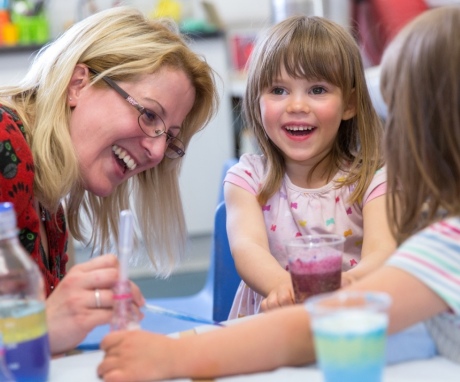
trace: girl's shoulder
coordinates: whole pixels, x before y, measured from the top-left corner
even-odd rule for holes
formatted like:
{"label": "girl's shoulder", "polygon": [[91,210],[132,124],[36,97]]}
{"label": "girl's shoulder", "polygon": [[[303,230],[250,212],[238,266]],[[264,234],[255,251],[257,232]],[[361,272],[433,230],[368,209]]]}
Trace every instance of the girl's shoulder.
{"label": "girl's shoulder", "polygon": [[238,161],[230,170],[234,172],[240,172],[242,171],[249,175],[248,173],[258,178],[262,178],[265,173],[266,166],[266,162],[263,156],[261,155],[249,153],[244,153],[246,154],[242,154]]}

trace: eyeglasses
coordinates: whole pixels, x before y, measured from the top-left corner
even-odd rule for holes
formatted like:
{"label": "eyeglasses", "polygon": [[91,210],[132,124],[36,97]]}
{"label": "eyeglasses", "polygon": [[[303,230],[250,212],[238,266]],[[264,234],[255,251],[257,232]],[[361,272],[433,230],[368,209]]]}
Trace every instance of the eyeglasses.
{"label": "eyeglasses", "polygon": [[[155,138],[165,134],[166,138],[167,147],[165,152],[165,156],[171,159],[175,159],[184,156],[185,151],[183,142],[166,131],[166,126],[162,118],[156,113],[142,106],[131,96],[125,91],[109,77],[103,76],[102,79],[114,90],[139,112],[138,123],[140,128],[147,136]],[[100,74],[89,67],[90,72],[96,75]]]}

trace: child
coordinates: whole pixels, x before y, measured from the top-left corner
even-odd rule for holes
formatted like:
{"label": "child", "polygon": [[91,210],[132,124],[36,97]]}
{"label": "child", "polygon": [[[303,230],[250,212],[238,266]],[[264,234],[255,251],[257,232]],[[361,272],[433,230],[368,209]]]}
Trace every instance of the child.
{"label": "child", "polygon": [[[392,298],[389,332],[394,333],[422,320],[427,322],[441,354],[460,364],[460,99],[460,77],[457,72],[460,59],[460,7],[440,7],[423,13],[407,25],[390,45],[383,58],[382,90],[389,107],[385,141],[388,175],[391,226],[396,228],[400,246],[387,264],[366,277],[344,288],[350,290],[386,291]],[[140,331],[112,333],[103,340],[101,346],[106,352],[105,359],[97,370],[106,382],[119,381],[156,380],[181,377],[204,378],[266,370],[288,365],[300,365],[314,361],[314,351],[308,314],[303,306],[297,305],[276,310],[225,328],[198,335],[174,339]],[[399,204],[405,209],[392,209]]]}
{"label": "child", "polygon": [[385,210],[386,173],[383,167],[380,148],[382,127],[373,107],[368,93],[359,49],[353,37],[340,26],[324,18],[297,16],[285,20],[271,28],[257,44],[250,61],[247,88],[242,109],[248,126],[253,132],[263,155],[243,155],[238,164],[230,169],[225,179],[225,197],[227,208],[227,229],[232,252],[238,272],[243,279],[236,294],[229,318],[236,318],[294,303],[293,289],[289,275],[285,241],[300,235],[334,233],[345,237],[343,265],[343,284],[359,279],[382,264],[396,247],[388,227]]}

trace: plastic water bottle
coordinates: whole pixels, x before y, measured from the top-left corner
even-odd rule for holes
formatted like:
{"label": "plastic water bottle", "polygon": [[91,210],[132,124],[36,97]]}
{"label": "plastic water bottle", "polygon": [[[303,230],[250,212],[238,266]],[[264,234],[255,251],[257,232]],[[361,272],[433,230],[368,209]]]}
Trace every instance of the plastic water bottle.
{"label": "plastic water bottle", "polygon": [[45,295],[43,277],[35,263],[19,242],[15,211],[11,203],[0,203],[0,332],[2,336],[5,350],[5,359],[8,368],[17,382],[45,382],[48,378],[50,359],[50,353],[45,311]]}
{"label": "plastic water bottle", "polygon": [[0,381],[3,382],[15,382],[15,381],[11,373],[6,364],[5,356],[5,352],[2,335],[0,333]]}

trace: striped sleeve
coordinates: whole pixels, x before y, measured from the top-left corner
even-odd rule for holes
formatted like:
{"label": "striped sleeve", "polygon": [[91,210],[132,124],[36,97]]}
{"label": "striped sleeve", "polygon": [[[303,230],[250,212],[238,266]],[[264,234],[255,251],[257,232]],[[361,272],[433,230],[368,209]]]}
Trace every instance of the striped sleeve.
{"label": "striped sleeve", "polygon": [[456,315],[460,315],[460,218],[456,218],[447,219],[434,224],[416,234],[401,245],[393,256],[388,260],[387,265],[395,266],[411,274],[424,283],[443,299],[450,307]]}

